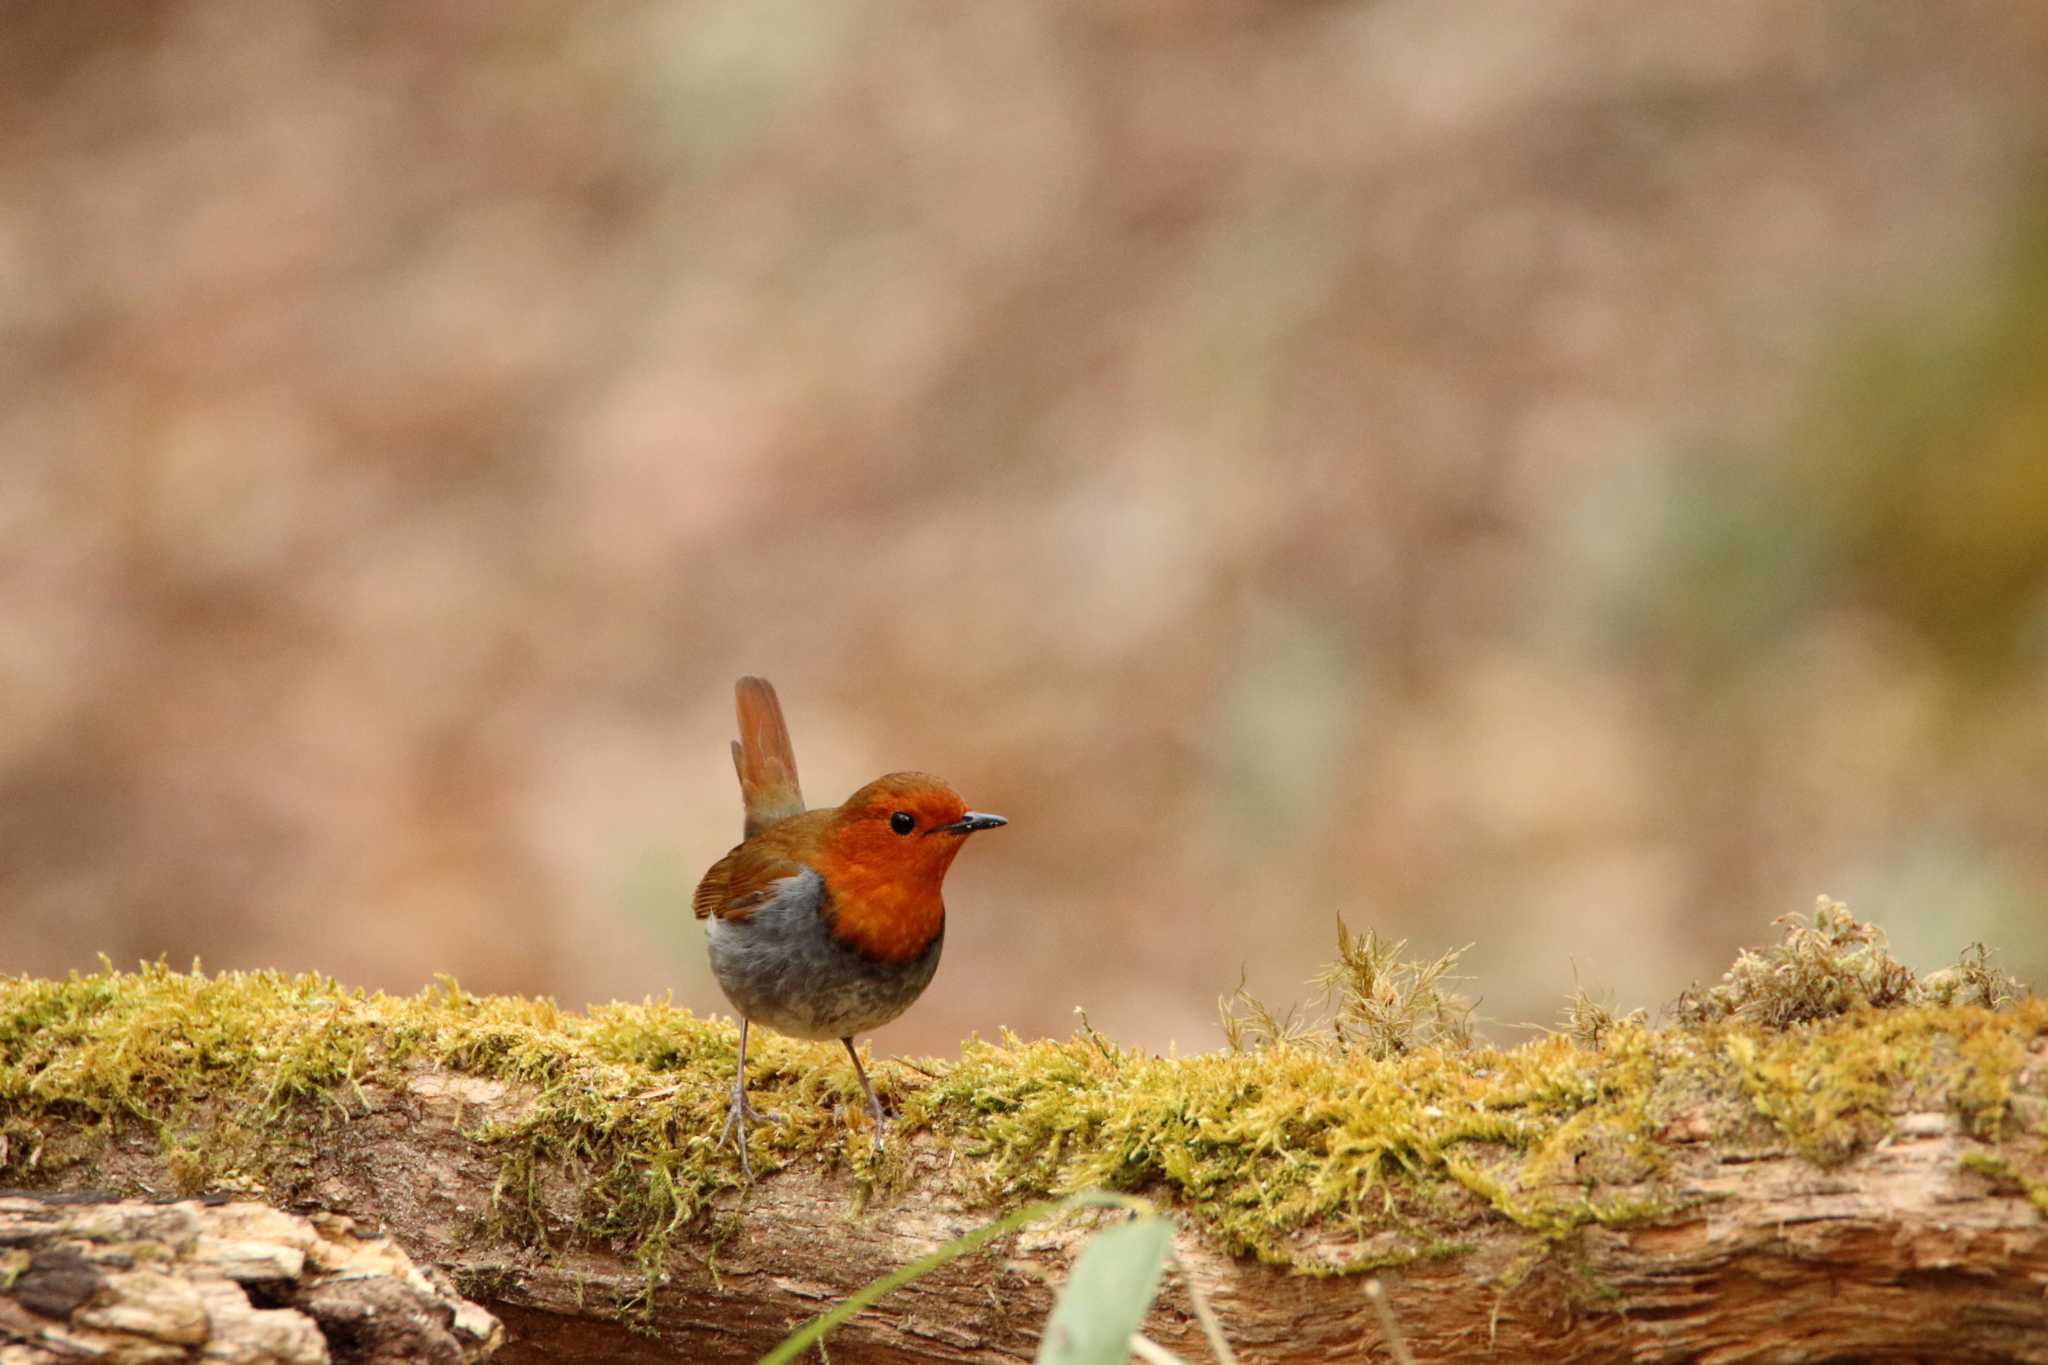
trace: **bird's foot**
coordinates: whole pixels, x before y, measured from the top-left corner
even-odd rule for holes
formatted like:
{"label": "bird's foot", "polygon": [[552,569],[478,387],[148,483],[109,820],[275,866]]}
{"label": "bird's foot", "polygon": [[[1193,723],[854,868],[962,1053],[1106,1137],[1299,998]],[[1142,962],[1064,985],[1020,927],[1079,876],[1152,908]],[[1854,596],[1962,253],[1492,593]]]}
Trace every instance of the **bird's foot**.
{"label": "bird's foot", "polygon": [[884,1150],[887,1119],[881,1103],[868,1077],[852,1038],[848,1036],[840,1039],[848,1055],[867,1102],[867,1107],[872,1119],[872,1152],[879,1157]]}
{"label": "bird's foot", "polygon": [[781,1115],[757,1110],[749,1103],[743,1090],[736,1087],[732,1094],[725,1123],[718,1140],[718,1145],[723,1146],[730,1140],[734,1140],[744,1175],[752,1176],[746,1140],[748,1127],[758,1123],[779,1124],[784,1121]]}
{"label": "bird's foot", "polygon": [[881,1156],[885,1149],[885,1138],[888,1120],[878,1099],[871,1096],[869,1108],[872,1120],[872,1133],[871,1140],[873,1154],[877,1157]]}

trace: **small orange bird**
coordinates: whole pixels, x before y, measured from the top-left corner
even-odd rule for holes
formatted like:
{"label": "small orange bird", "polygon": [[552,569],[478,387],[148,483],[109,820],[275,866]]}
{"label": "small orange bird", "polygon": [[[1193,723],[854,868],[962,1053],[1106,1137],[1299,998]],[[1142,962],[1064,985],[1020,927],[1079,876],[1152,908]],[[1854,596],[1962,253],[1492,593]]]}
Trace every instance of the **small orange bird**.
{"label": "small orange bird", "polygon": [[741,1165],[748,1174],[746,1126],[773,1118],[755,1111],[745,1097],[745,1054],[752,1021],[802,1039],[840,1039],[851,1058],[874,1121],[874,1148],[882,1149],[885,1116],[853,1045],[853,1037],[895,1019],[918,998],[935,974],[944,938],[943,877],[971,833],[1007,824],[1001,816],[972,812],[946,782],[924,773],[892,772],[862,787],[837,808],[805,809],[788,731],[775,690],[764,678],[741,677],[735,687],[740,738],[731,745],[745,808],[744,840],[710,868],[694,891],[694,914],[704,921],[712,970],[741,1020],[738,1067],[721,1144],[737,1130]]}

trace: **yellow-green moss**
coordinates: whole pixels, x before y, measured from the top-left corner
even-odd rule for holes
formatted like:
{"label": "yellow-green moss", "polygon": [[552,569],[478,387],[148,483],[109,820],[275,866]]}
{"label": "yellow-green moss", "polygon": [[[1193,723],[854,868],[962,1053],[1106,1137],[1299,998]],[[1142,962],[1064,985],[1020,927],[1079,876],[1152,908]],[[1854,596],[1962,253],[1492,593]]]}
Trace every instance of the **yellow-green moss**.
{"label": "yellow-green moss", "polygon": [[[1360,1269],[1340,1248],[1344,1241],[1374,1248],[1377,1257],[1437,1254],[1489,1208],[1549,1237],[1625,1215],[1619,1207],[1588,1203],[1575,1157],[1634,1147],[1644,1175],[1654,1164],[1642,1116],[1658,1063],[1651,1033],[1629,1027],[1597,1053],[1555,1036],[1514,1048],[1452,1053],[1432,1048],[1389,1059],[1338,1058],[1316,1048],[1271,1047],[1253,1053],[1164,1058],[1103,1050],[1092,1041],[978,1044],[910,1102],[913,1117],[945,1132],[966,1153],[981,1159],[976,1173],[993,1195],[1166,1185],[1231,1250],[1316,1271]],[[1675,1200],[1640,1200],[1642,1216],[1671,1211]]]}
{"label": "yellow-green moss", "polygon": [[1822,1166],[1837,1165],[1889,1131],[1891,1094],[1903,1081],[1927,1071],[1935,1035],[1915,1013],[1871,1011],[1855,1018],[1854,1027],[1773,1032],[1731,1032],[1722,1039],[1722,1055],[1733,1065],[1744,1092],[1759,1113],[1768,1118],[1795,1150]]}
{"label": "yellow-green moss", "polygon": [[1996,1029],[1976,1029],[1963,1034],[1956,1042],[1957,1053],[1966,1068],[1955,1093],[1956,1105],[1977,1136],[1995,1139],[2001,1135],[2015,1102],[2014,1081],[2025,1062],[2025,1050],[2021,1038],[2010,1032]]}
{"label": "yellow-green moss", "polygon": [[[1671,1215],[1682,1202],[1663,1181],[1672,1150],[1659,1136],[1675,1120],[1753,1131],[1821,1162],[1838,1161],[1885,1134],[1893,1112],[1910,1104],[1948,1105],[1984,1133],[2034,1095],[2011,1093],[2025,1045],[2048,1030],[2048,1002],[2028,1000],[2007,1011],[1937,1005],[1857,1012],[1780,1031],[1738,1019],[1660,1032],[1617,1020],[1594,1049],[1555,1035],[1510,1048],[1422,1048],[1380,1060],[1294,1045],[1183,1058],[1119,1048],[1092,1032],[1066,1041],[969,1043],[957,1062],[875,1066],[876,1084],[900,1115],[899,1136],[922,1130],[960,1155],[936,1177],[992,1205],[1097,1186],[1168,1196],[1232,1250],[1323,1274],[1458,1254],[1482,1221],[1501,1214],[1553,1243],[1592,1223],[1633,1223]],[[713,1196],[741,1183],[733,1153],[715,1146],[734,1062],[735,1029],[657,1001],[565,1013],[550,1002],[470,996],[447,981],[407,998],[352,992],[318,976],[180,974],[157,966],[54,980],[0,979],[0,1184],[49,1183],[120,1135],[153,1133],[171,1180],[183,1190],[225,1186],[287,1196],[307,1173],[304,1134],[362,1113],[369,1090],[425,1065],[525,1084],[535,1102],[470,1134],[498,1155],[500,1179],[479,1234],[544,1245],[570,1235],[601,1237],[642,1258],[653,1282],[676,1235],[711,1238]],[[860,1189],[888,1188],[898,1158],[872,1159],[853,1077],[837,1049],[757,1033],[748,1068],[754,1101],[787,1121],[753,1133],[756,1169],[798,1159],[845,1162]],[[541,1190],[574,1191],[575,1227],[551,1226]]]}
{"label": "yellow-green moss", "polygon": [[2026,1041],[2048,1032],[2048,999],[2029,997],[2005,1012],[1960,1005],[1885,1010],[1865,1008],[1825,1025],[1786,1030],[1719,1030],[1721,1054],[1732,1066],[1749,1101],[1798,1152],[1821,1165],[1836,1165],[1890,1132],[1892,1112],[1908,1099],[1916,1105],[1953,1111],[1979,1136],[1997,1136],[2014,1101],[2013,1082],[2021,1070]]}

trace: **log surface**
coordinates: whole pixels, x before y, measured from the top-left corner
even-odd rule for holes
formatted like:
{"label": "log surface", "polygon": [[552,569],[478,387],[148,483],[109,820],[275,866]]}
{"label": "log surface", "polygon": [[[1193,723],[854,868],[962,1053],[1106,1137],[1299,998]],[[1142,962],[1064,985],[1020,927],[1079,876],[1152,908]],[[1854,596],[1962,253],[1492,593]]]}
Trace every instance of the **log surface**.
{"label": "log surface", "polygon": [[[1419,1360],[1496,1359],[1687,1361],[1922,1359],[2048,1362],[2048,1220],[2019,1180],[1985,1170],[2040,1145],[2023,1133],[2009,1151],[1968,1135],[1950,1112],[1901,1112],[1889,1139],[1832,1170],[1785,1150],[1716,1146],[1703,1126],[1673,1125],[1665,1134],[1688,1209],[1638,1227],[1588,1227],[1556,1244],[1498,1217],[1475,1226],[1461,1255],[1380,1273],[1407,1345]],[[723,1198],[718,1214],[675,1244],[651,1304],[641,1298],[646,1276],[626,1252],[576,1235],[577,1191],[566,1176],[543,1181],[536,1194],[549,1240],[521,1246],[474,1236],[501,1175],[500,1155],[473,1136],[492,1121],[513,1118],[533,1097],[517,1084],[424,1069],[405,1088],[365,1090],[366,1107],[310,1158],[310,1191],[327,1217],[381,1230],[482,1301],[510,1330],[498,1361],[750,1361],[805,1319],[877,1276],[989,1220],[988,1209],[962,1206],[934,1178],[949,1154],[916,1138],[897,1189],[860,1191],[843,1171],[798,1163]],[[988,1362],[1030,1359],[1052,1292],[1085,1229],[1030,1230],[914,1283],[857,1318],[831,1338],[834,1361]],[[1380,1328],[1356,1277],[1309,1277],[1222,1255],[1187,1233],[1181,1251],[1247,1362],[1384,1358]],[[20,1339],[21,1314],[59,1311],[77,1292],[54,1261],[14,1282],[4,1331]],[[192,1226],[257,1213],[186,1205],[126,1216],[173,1218],[231,1286],[219,1247],[251,1238]],[[1182,1285],[1171,1283],[1148,1331],[1194,1361],[1206,1358]],[[155,1152],[140,1143],[108,1159],[117,1180],[162,1179]],[[76,1329],[106,1330],[115,1317],[80,1318],[72,1305]],[[185,1327],[162,1322],[147,1330],[170,1342]],[[1587,1187],[1596,1201],[1631,1192]]]}

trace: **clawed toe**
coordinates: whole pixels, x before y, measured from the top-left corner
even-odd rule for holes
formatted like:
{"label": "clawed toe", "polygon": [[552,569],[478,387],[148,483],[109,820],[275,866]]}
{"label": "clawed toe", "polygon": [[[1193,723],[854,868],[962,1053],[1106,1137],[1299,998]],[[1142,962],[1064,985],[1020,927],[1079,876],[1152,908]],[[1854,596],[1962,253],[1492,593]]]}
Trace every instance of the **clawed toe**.
{"label": "clawed toe", "polygon": [[726,1119],[718,1140],[719,1147],[734,1139],[743,1173],[749,1179],[752,1175],[747,1142],[747,1129],[754,1124],[765,1123],[773,1125],[783,1123],[782,1115],[756,1110],[747,1099],[745,1085],[745,1061],[750,1020],[741,1019],[736,1072]]}
{"label": "clawed toe", "polygon": [[723,1146],[729,1141],[733,1141],[739,1155],[743,1173],[751,1177],[751,1168],[746,1141],[747,1129],[756,1124],[778,1125],[784,1122],[783,1115],[756,1110],[746,1099],[743,1092],[735,1092],[729,1105],[726,1119],[717,1144]]}
{"label": "clawed toe", "polygon": [[878,1157],[884,1152],[886,1145],[886,1135],[890,1121],[878,1098],[870,1091],[867,1109],[871,1119],[871,1144],[874,1155]]}
{"label": "clawed toe", "polygon": [[735,1129],[762,1123],[776,1125],[784,1122],[783,1116],[778,1113],[763,1112],[754,1108],[745,1098],[743,1094],[735,1094],[729,1106],[725,1126],[720,1139],[723,1143]]}
{"label": "clawed toe", "polygon": [[851,1061],[867,1102],[866,1106],[872,1119],[872,1148],[875,1155],[880,1156],[885,1149],[885,1135],[888,1121],[880,1100],[870,1083],[851,1038],[847,1037],[841,1040]]}

